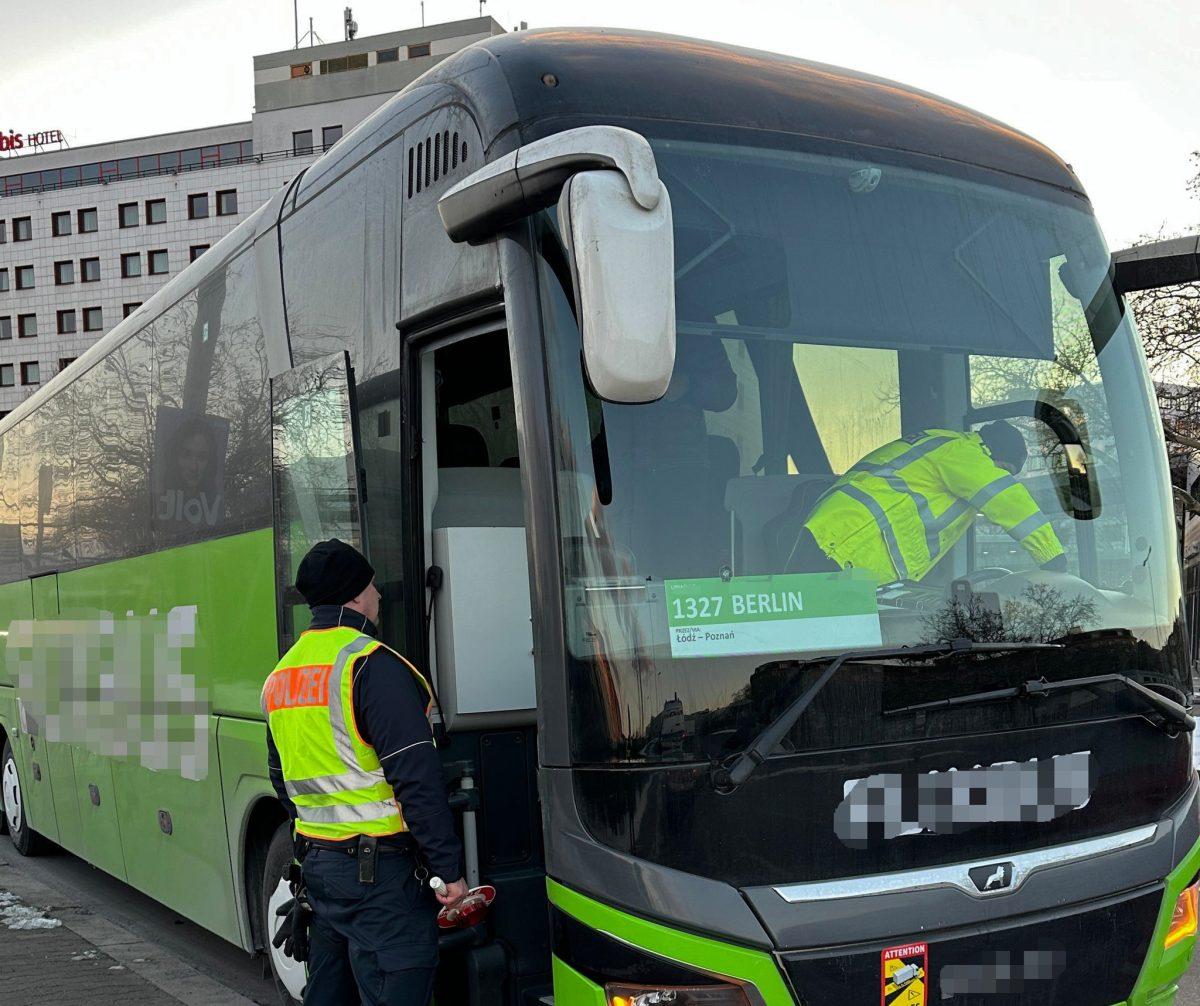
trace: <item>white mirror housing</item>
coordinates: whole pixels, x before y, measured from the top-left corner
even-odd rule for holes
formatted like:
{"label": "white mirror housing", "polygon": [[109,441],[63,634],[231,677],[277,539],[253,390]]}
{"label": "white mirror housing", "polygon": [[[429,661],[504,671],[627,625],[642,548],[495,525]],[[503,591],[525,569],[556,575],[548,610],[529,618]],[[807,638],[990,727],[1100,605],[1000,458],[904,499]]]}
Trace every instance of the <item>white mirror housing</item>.
{"label": "white mirror housing", "polygon": [[621,403],[647,403],[664,396],[672,376],[676,351],[673,232],[670,199],[661,181],[657,181],[660,194],[651,209],[637,201],[624,174],[611,170],[594,170],[575,173],[565,184],[557,206],[560,229],[571,263],[586,375],[595,393],[604,400]]}

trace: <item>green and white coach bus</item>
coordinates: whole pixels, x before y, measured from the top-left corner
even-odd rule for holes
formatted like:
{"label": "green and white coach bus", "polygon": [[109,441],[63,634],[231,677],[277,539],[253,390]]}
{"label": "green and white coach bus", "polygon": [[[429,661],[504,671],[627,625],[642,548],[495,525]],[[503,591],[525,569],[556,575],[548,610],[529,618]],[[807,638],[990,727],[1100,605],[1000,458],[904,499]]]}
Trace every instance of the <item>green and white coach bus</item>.
{"label": "green and white coach bus", "polygon": [[[706,42],[619,31],[556,29],[491,38],[451,56],[388,103],[0,424],[0,704],[5,822],[20,852],[50,839],[249,951],[265,950],[289,836],[266,774],[259,687],[304,622],[292,572],[309,543],[334,534],[367,550],[384,594],[383,636],[432,674],[440,696],[446,778],[464,835],[469,879],[499,891],[487,921],[444,938],[439,1004],[567,1005],[1168,1004],[1194,950],[1200,831],[1180,582],[1165,453],[1146,365],[1090,205],[1071,167],[1026,135],[951,102],[860,73]],[[1003,418],[1025,436],[1029,459],[1018,476],[1065,549],[1066,569],[1042,569],[982,514],[925,576],[881,584],[865,571],[795,567],[806,517],[838,477],[879,446],[932,429],[962,433]],[[984,507],[984,492],[941,514],[912,491],[932,554],[950,522]],[[285,958],[270,958],[283,993],[295,995],[305,980]],[[889,542],[889,512],[869,526]]]}

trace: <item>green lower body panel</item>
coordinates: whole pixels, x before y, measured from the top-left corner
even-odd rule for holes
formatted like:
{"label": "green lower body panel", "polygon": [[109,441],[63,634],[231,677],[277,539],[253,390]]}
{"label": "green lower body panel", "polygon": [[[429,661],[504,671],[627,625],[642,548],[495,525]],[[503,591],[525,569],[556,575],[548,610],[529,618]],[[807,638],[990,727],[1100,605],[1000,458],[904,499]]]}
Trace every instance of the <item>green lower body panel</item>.
{"label": "green lower body panel", "polygon": [[[629,914],[548,880],[548,898],[555,907],[588,927],[664,959],[755,988],[763,1006],[794,1006],[795,1000],[773,955],[685,932]],[[1196,936],[1186,937],[1167,949],[1165,943],[1178,897],[1200,871],[1200,843],[1196,844],[1166,879],[1161,908],[1148,953],[1129,1001],[1112,1006],[1167,1006],[1175,1002],[1178,981],[1188,968],[1196,945]],[[556,1006],[607,1006],[604,989],[555,957],[553,971]],[[925,1001],[930,1005],[938,1001],[936,990],[932,990]],[[844,1006],[840,1003],[812,1003],[805,1006]]]}

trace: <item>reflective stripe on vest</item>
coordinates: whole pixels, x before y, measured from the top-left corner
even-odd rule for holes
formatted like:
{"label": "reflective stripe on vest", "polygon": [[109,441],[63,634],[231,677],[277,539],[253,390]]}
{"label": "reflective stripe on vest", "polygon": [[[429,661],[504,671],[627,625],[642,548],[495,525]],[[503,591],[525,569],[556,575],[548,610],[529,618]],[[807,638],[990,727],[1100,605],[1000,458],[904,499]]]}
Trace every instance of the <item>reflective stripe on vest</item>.
{"label": "reflective stripe on vest", "polygon": [[[804,523],[824,551],[842,566],[870,570],[883,583],[899,578],[921,579],[970,526],[972,513],[982,511],[1028,550],[1039,563],[1063,552],[1053,528],[1025,487],[995,464],[977,434],[928,429],[913,437],[882,446],[855,465],[822,495]],[[947,453],[934,455],[942,447]]]}
{"label": "reflective stripe on vest", "polygon": [[[341,840],[363,834],[384,835],[408,830],[374,749],[361,739],[354,724],[352,667],[383,644],[351,628],[304,632],[264,683],[261,701],[282,765],[285,789],[297,809],[296,831],[311,837]],[[411,665],[402,660],[428,693],[428,685]]]}

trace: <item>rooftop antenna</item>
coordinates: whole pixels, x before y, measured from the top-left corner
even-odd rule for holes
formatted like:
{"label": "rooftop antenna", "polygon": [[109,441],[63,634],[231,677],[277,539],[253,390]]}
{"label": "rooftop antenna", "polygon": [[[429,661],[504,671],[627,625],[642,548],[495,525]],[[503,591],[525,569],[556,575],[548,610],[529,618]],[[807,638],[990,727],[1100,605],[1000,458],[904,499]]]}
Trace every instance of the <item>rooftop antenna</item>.
{"label": "rooftop antenna", "polygon": [[424,27],[425,25],[425,5],[424,0],[420,0],[421,20],[421,26]]}
{"label": "rooftop antenna", "polygon": [[358,31],[358,27],[357,22],[353,20],[352,9],[348,5],[344,10],[344,20],[345,40],[349,41],[354,39]]}
{"label": "rooftop antenna", "polygon": [[324,44],[323,40],[315,31],[313,24],[313,18],[309,17],[309,29],[305,36],[300,39],[296,47],[299,48],[301,43],[307,42],[308,46],[314,46],[318,44]]}
{"label": "rooftop antenna", "polygon": [[485,4],[488,0],[479,0],[479,15],[482,19],[483,15],[483,9]]}
{"label": "rooftop antenna", "polygon": [[299,48],[300,37],[298,23],[298,0],[293,0],[294,18],[294,30],[295,48]]}

